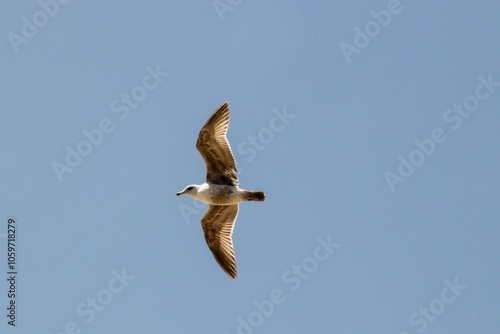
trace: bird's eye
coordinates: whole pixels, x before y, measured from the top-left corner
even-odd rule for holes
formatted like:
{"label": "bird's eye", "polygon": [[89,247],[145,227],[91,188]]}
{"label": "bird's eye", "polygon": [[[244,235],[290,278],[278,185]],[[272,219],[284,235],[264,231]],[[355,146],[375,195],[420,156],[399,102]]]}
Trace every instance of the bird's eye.
{"label": "bird's eye", "polygon": [[190,186],[186,189],[188,190],[192,190],[193,188],[193,186]]}

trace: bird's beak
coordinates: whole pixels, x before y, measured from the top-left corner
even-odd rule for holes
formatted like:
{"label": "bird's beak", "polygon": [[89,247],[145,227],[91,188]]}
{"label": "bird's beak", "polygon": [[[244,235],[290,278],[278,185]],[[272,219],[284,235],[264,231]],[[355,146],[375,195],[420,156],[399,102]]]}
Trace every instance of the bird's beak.
{"label": "bird's beak", "polygon": [[185,193],[182,191],[180,192],[179,192],[175,195],[179,196]]}

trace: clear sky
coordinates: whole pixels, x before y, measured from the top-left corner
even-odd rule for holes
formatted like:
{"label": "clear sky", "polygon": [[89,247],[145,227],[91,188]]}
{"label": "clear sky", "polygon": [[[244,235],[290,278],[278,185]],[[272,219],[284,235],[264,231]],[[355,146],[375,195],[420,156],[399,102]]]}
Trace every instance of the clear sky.
{"label": "clear sky", "polygon": [[[0,4],[1,109],[0,266],[0,332],[5,333],[348,333],[497,333],[500,323],[500,204],[500,59],[499,1],[325,1],[315,4],[303,1],[245,1],[241,0],[106,2],[43,0],[39,1],[5,1]],[[218,266],[205,243],[200,222],[206,207],[174,194],[189,184],[204,182],[205,166],[195,147],[198,132],[211,113],[226,100],[231,104],[231,122],[228,134],[240,171],[240,187],[266,191],[266,203],[242,203],[233,236],[239,275],[233,282]],[[8,298],[7,229],[9,217],[16,222],[15,298]],[[8,325],[9,302],[15,301],[16,327]]]}

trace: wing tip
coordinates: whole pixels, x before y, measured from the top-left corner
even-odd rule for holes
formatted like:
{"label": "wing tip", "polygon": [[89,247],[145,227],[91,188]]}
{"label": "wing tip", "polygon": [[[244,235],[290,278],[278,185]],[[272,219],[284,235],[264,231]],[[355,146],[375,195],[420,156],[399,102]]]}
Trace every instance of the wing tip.
{"label": "wing tip", "polygon": [[221,265],[221,267],[226,274],[233,280],[234,280],[238,277],[237,276],[236,268],[234,268],[234,271],[229,268],[223,268]]}
{"label": "wing tip", "polygon": [[229,115],[229,109],[230,105],[228,101],[223,102],[216,110],[215,108],[214,115],[217,111],[222,110],[227,110],[227,111]]}

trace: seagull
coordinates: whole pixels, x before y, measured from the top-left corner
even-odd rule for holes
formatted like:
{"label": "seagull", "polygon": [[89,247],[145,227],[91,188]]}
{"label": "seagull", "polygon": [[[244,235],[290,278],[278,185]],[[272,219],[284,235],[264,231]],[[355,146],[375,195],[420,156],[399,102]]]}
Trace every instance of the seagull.
{"label": "seagull", "polygon": [[176,195],[188,195],[199,201],[210,204],[201,222],[207,244],[217,262],[229,277],[235,279],[237,275],[235,254],[231,237],[239,209],[239,203],[249,201],[265,202],[265,193],[260,191],[251,191],[238,188],[239,182],[235,172],[239,173],[237,169],[235,159],[226,136],[229,124],[229,102],[224,102],[210,117],[202,128],[197,139],[196,147],[205,161],[207,169],[206,182],[200,185],[189,185]]}

